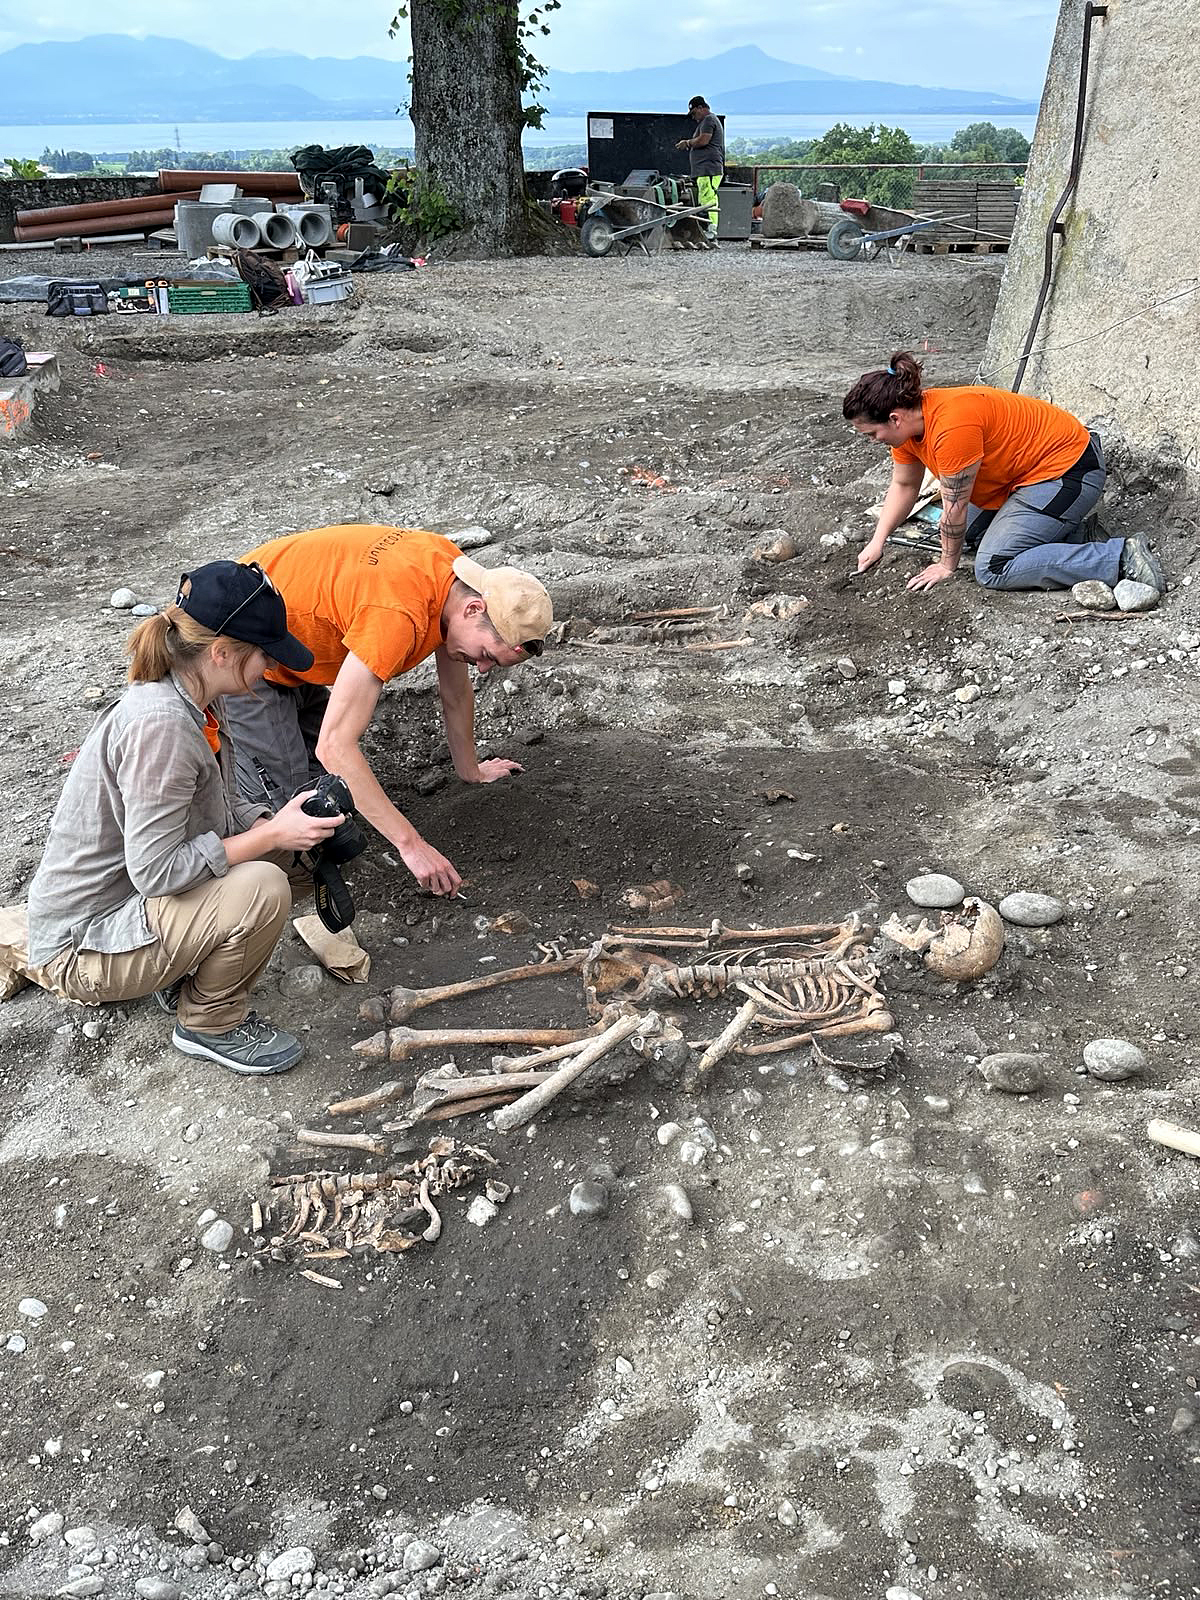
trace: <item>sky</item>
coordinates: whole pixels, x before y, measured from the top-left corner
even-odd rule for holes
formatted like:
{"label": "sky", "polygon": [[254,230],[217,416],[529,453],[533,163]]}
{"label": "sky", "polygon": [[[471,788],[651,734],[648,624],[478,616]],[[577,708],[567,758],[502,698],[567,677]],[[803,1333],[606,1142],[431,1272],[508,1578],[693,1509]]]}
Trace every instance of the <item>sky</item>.
{"label": "sky", "polygon": [[[1026,98],[1040,95],[1059,0],[808,0],[590,0],[565,0],[550,18],[551,34],[542,41],[541,59],[552,68],[615,69],[712,56],[738,45],[755,44],[777,58],[855,77],[987,90]],[[289,0],[284,10],[220,0],[159,0],[149,9],[142,0],[106,0],[102,8],[82,6],[79,0],[0,0],[0,51],[28,41],[77,38],[96,33],[152,33],[186,40],[237,57],[261,48],[284,48],[315,56],[368,54],[404,59],[408,44],[388,41],[387,26],[394,8],[385,0],[353,0],[334,9],[327,0]]]}

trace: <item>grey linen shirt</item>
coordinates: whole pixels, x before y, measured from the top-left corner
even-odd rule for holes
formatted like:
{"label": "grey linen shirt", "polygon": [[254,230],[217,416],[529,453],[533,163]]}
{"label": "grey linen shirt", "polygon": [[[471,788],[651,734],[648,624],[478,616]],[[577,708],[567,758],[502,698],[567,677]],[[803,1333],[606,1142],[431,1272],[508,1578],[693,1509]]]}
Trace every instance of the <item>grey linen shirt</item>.
{"label": "grey linen shirt", "polygon": [[[204,715],[175,675],[157,682],[133,684],[95,724],[75,759],[51,823],[47,846],[28,893],[30,965],[41,966],[68,948],[106,953],[129,952],[155,942],[144,908],[146,899],[179,894],[230,870],[222,839],[248,829],[267,809],[247,803],[237,795],[231,742],[222,727],[220,754],[215,757],[204,734]],[[223,722],[219,702],[214,713]]]}

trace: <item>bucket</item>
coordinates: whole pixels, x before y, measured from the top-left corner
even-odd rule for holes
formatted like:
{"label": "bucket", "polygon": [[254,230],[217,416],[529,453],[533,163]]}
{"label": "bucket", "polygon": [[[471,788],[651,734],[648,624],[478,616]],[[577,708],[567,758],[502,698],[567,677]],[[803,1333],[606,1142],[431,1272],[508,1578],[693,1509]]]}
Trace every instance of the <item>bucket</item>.
{"label": "bucket", "polygon": [[280,212],[266,211],[254,214],[253,221],[260,232],[262,244],[268,248],[281,250],[294,247],[297,242],[297,231],[290,217]]}
{"label": "bucket", "polygon": [[212,235],[214,243],[246,249],[253,249],[261,243],[262,238],[259,227],[255,218],[238,213],[226,212],[215,218],[212,224]]}

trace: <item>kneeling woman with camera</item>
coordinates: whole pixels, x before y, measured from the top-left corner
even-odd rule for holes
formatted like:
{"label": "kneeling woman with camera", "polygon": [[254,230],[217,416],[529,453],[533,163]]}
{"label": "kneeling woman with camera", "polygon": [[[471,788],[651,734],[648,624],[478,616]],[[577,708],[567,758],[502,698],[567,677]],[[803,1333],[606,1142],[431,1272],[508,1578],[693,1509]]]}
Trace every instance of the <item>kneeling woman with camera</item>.
{"label": "kneeling woman with camera", "polygon": [[30,888],[28,977],[64,998],[83,1003],[130,1000],[151,994],[178,1017],[172,1041],[184,1053],[212,1058],[237,1073],[259,1075],[286,1071],[302,1056],[301,1042],[260,1019],[249,1007],[249,994],[272,954],[291,907],[288,876],[274,858],[312,849],[333,834],[343,817],[307,815],[300,794],[271,816],[238,797],[232,749],[221,725],[221,695],[249,692],[271,660],[299,672],[312,666],[312,654],[288,632],[285,603],[260,568],[219,560],[184,576],[175,604],[141,623],[129,639],[129,686],[120,702],[100,718],[78,753],[51,823],[49,842]]}

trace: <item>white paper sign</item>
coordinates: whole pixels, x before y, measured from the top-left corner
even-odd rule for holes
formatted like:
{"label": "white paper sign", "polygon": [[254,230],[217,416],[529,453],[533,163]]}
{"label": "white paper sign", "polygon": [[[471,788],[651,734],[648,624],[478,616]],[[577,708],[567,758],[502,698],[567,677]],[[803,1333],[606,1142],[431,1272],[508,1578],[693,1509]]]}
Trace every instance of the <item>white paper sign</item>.
{"label": "white paper sign", "polygon": [[589,121],[589,137],[596,139],[612,139],[614,135],[614,124],[612,118],[592,117]]}

